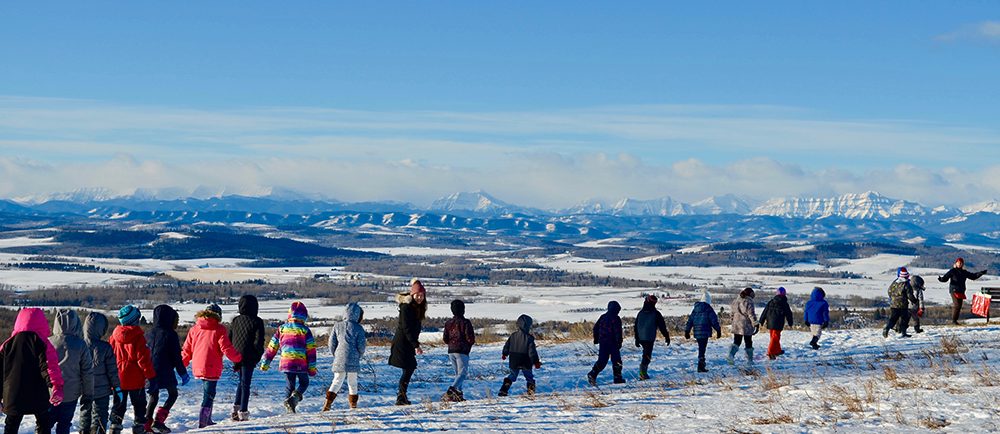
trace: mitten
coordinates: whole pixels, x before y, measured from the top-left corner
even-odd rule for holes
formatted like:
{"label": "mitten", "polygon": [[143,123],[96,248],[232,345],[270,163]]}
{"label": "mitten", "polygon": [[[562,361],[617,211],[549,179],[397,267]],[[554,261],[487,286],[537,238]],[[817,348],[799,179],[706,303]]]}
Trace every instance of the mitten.
{"label": "mitten", "polygon": [[503,360],[507,360],[508,355],[507,357],[507,355],[502,355],[501,359]]}
{"label": "mitten", "polygon": [[641,345],[639,341],[640,340],[635,340],[635,346],[637,347],[641,347]]}
{"label": "mitten", "polygon": [[124,394],[121,388],[119,387],[115,387],[114,389],[114,393],[117,401],[115,402],[120,402],[124,400]]}
{"label": "mitten", "polygon": [[534,368],[536,369],[540,369],[541,367],[541,362],[539,361],[534,363]]}
{"label": "mitten", "polygon": [[269,364],[267,363],[262,363],[260,367],[260,370],[263,371],[268,371],[269,369]]}
{"label": "mitten", "polygon": [[59,406],[62,402],[64,396],[63,394],[63,390],[62,386],[56,386],[52,393],[49,401],[52,406]]}
{"label": "mitten", "polygon": [[690,333],[689,331],[685,331],[685,335],[684,333],[685,339],[690,339]]}

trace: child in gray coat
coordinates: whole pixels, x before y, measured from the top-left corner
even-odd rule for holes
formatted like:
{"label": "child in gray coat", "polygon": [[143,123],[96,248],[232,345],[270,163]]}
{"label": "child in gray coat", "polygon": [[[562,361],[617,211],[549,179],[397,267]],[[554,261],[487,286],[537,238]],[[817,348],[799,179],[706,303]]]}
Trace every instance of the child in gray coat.
{"label": "child in gray coat", "polygon": [[350,408],[356,408],[359,400],[358,387],[358,374],[360,370],[360,365],[366,346],[366,336],[364,328],[360,325],[363,315],[363,310],[356,302],[350,302],[345,309],[345,320],[335,324],[330,330],[329,347],[334,357],[332,368],[334,374],[334,378],[326,394],[326,400],[321,411],[328,411],[332,405],[346,378],[349,392],[348,399]]}

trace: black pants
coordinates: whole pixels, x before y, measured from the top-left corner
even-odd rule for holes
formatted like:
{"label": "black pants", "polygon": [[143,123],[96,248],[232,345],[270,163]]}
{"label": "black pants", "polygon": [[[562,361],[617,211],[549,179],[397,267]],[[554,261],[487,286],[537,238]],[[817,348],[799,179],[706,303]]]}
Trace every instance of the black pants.
{"label": "black pants", "polygon": [[733,334],[733,346],[740,347],[741,343],[745,342],[745,348],[752,348],[752,335],[743,335]]}
{"label": "black pants", "polygon": [[699,362],[704,363],[707,345],[709,338],[705,337],[706,338],[696,338],[698,346],[698,358]]}
{"label": "black pants", "polygon": [[146,408],[146,416],[147,420],[153,418],[158,403],[160,390],[167,390],[167,398],[162,407],[168,411],[172,408],[178,397],[177,386],[172,387],[167,387],[159,389],[148,389],[148,404]]}
{"label": "black pants", "polygon": [[954,297],[954,293],[952,297],[953,302],[952,317],[952,323],[957,324],[960,316],[962,312],[964,301],[964,299]]}
{"label": "black pants", "polygon": [[639,371],[642,372],[647,372],[649,364],[651,363],[651,359],[652,353],[654,346],[655,341],[641,341],[637,343],[639,343],[642,348],[642,353]]}
{"label": "black pants", "polygon": [[[4,434],[17,434],[21,423],[25,415],[19,414],[7,414],[5,420]],[[50,433],[51,430],[49,414],[48,411],[35,414],[36,426],[36,433]]]}
{"label": "black pants", "polygon": [[596,377],[606,366],[610,358],[611,361],[615,378],[619,376],[621,372],[622,362],[619,345],[612,343],[614,344],[601,344],[599,347],[599,354],[598,358],[590,373],[591,377]]}
{"label": "black pants", "polygon": [[398,395],[406,395],[408,390],[408,386],[413,375],[416,369],[404,369],[399,380],[398,391]]}
{"label": "black pants", "polygon": [[123,425],[124,416],[127,410],[127,403],[130,399],[133,405],[134,415],[134,426],[141,426],[145,424],[146,420],[145,416],[146,406],[146,396],[143,389],[123,391],[123,399],[118,401],[116,395],[112,410],[111,421],[112,425]]}
{"label": "black pants", "polygon": [[890,316],[884,330],[891,330],[895,328],[898,321],[900,329],[905,331],[908,326],[910,317],[908,308],[891,308]]}

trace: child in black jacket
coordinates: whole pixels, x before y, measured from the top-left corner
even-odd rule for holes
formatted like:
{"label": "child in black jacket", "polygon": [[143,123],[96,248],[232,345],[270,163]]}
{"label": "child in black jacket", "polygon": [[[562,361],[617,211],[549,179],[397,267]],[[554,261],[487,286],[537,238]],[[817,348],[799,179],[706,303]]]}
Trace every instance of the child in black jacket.
{"label": "child in black jacket", "polygon": [[[179,315],[170,305],[159,305],[154,308],[153,315],[153,328],[146,333],[147,346],[150,348],[152,361],[157,378],[149,382],[147,389],[147,403],[145,428],[146,432],[165,433],[171,432],[165,423],[171,409],[178,397],[178,383],[175,374],[181,377],[182,384],[187,384],[190,378],[182,361],[180,340],[176,330],[179,320]],[[157,407],[160,390],[166,390],[167,398],[159,408]]]}
{"label": "child in black jacket", "polygon": [[533,321],[529,315],[521,315],[517,320],[517,330],[509,337],[503,349],[502,356],[503,361],[509,359],[509,367],[511,372],[504,380],[498,396],[507,396],[511,386],[517,378],[519,373],[523,373],[527,384],[527,394],[532,396],[535,392],[535,382],[532,367],[540,370],[541,364],[535,344],[534,336],[529,332]]}

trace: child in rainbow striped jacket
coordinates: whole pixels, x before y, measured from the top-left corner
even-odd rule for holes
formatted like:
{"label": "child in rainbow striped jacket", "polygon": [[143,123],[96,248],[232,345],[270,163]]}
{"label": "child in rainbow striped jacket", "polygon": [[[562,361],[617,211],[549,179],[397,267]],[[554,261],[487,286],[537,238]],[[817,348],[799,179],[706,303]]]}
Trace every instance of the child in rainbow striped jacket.
{"label": "child in rainbow striped jacket", "polygon": [[285,406],[289,413],[295,413],[297,405],[300,401],[309,384],[309,377],[315,376],[317,372],[316,359],[316,344],[310,329],[305,324],[308,319],[308,311],[303,303],[296,301],[290,307],[287,322],[278,328],[267,346],[261,366],[261,371],[267,371],[273,359],[280,351],[279,370],[285,374],[287,382]]}

